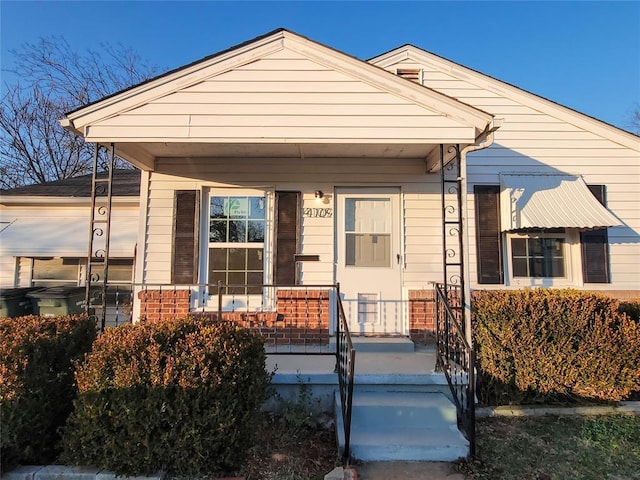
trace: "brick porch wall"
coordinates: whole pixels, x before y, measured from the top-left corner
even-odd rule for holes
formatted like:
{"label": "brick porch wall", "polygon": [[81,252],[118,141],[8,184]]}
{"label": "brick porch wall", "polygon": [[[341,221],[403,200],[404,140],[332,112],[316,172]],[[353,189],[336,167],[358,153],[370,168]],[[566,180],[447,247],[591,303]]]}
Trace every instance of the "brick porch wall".
{"label": "brick porch wall", "polygon": [[154,322],[169,319],[183,317],[187,316],[190,311],[190,290],[145,290],[138,293],[138,297],[140,300],[140,320],[144,322]]}
{"label": "brick porch wall", "polygon": [[[328,290],[277,290],[277,312],[222,312],[222,320],[231,321],[264,337],[267,344],[291,345],[302,344],[328,344],[330,315],[329,294]],[[141,321],[154,322],[172,318],[184,317],[190,314],[190,290],[149,290],[139,292]],[[193,316],[217,319],[218,315],[216,311],[193,312]]]}
{"label": "brick porch wall", "polygon": [[409,322],[410,336],[413,341],[417,343],[430,343],[434,341],[436,327],[434,290],[409,290]]}

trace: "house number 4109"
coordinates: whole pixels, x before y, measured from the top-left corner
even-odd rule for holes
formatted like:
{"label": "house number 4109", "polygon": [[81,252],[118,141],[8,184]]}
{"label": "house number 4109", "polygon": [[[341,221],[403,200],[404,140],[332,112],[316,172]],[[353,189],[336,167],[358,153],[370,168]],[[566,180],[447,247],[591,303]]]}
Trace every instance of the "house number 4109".
{"label": "house number 4109", "polygon": [[333,208],[303,208],[303,217],[308,218],[332,218],[333,214]]}

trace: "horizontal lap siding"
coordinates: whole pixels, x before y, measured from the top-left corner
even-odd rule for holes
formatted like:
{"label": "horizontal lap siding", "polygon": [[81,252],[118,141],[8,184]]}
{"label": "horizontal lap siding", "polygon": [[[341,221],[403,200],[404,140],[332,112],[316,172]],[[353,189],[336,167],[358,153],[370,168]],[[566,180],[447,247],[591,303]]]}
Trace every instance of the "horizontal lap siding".
{"label": "horizontal lap siding", "polygon": [[422,142],[426,134],[431,138],[454,139],[467,138],[473,135],[473,130],[438,113],[415,104],[411,101],[379,89],[347,74],[341,73],[290,52],[284,57],[280,52],[229,72],[225,72],[193,85],[187,85],[182,89],[90,126],[90,134],[93,138],[112,137],[122,141],[137,139],[188,139],[192,141],[215,141],[230,142],[237,140],[252,142],[286,139],[290,142],[297,140],[305,142],[316,140],[347,140],[361,143],[388,141]]}
{"label": "horizontal lap siding", "polygon": [[[200,189],[204,186],[219,187],[262,188],[274,190],[302,192],[302,208],[335,208],[334,186],[401,186],[404,193],[405,250],[407,257],[407,268],[405,272],[405,287],[422,287],[428,280],[440,280],[441,250],[439,187],[437,175],[426,175],[424,161],[405,159],[273,159],[235,159],[231,160],[212,158],[185,161],[181,159],[158,159],[157,168],[161,173],[152,173],[149,197],[149,219],[147,224],[146,281],[152,283],[168,283],[170,274],[169,261],[171,248],[172,202],[174,190]],[[320,255],[320,262],[303,262],[301,270],[302,281],[307,284],[333,282],[334,260],[334,218],[302,218],[301,231],[302,254]],[[319,189],[324,192],[329,204],[316,202],[314,192]]]}
{"label": "horizontal lap siding", "polygon": [[16,286],[21,287],[26,287],[31,286],[31,258],[21,257],[17,262],[16,282]]}
{"label": "horizontal lap siding", "polygon": [[[507,92],[492,91],[474,84],[471,78],[463,79],[430,65],[423,66],[407,61],[390,68],[424,68],[425,85],[450,96],[494,114],[496,118],[504,118],[504,123],[495,134],[494,145],[488,149],[468,154],[469,212],[473,216],[473,184],[499,184],[499,172],[512,172],[535,173],[539,172],[581,174],[588,184],[607,185],[607,205],[626,225],[608,229],[611,258],[612,283],[608,285],[589,285],[590,288],[618,290],[640,289],[640,277],[637,266],[637,260],[640,256],[640,156],[637,152],[542,111],[523,105],[509,97]],[[473,217],[469,220],[470,263],[472,286],[476,285],[477,274],[476,269],[475,221]]]}
{"label": "horizontal lap siding", "polygon": [[3,252],[0,256],[0,287],[6,288],[10,287],[19,286],[16,282],[16,270],[17,264],[15,256],[7,255]]}

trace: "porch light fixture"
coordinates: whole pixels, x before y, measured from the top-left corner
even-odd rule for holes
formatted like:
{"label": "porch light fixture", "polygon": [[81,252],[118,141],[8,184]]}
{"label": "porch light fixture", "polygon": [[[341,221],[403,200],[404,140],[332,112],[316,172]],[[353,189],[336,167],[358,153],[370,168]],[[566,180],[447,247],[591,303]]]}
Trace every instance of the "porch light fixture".
{"label": "porch light fixture", "polygon": [[322,200],[324,196],[324,193],[320,190],[316,190],[315,193],[315,198],[318,202]]}

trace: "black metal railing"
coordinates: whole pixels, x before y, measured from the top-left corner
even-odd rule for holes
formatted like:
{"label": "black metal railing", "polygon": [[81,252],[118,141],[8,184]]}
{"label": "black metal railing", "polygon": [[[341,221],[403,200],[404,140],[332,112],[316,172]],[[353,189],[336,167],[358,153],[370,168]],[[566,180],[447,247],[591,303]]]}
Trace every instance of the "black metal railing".
{"label": "black metal railing", "polygon": [[344,429],[344,447],[342,458],[343,463],[347,464],[350,460],[350,440],[354,382],[355,362],[355,351],[352,341],[340,294],[339,283],[336,287],[336,308],[337,312],[336,333],[336,346],[337,368],[339,383],[341,406],[341,412]]}
{"label": "black metal railing", "polygon": [[459,286],[440,284],[435,285],[437,369],[445,374],[448,383],[456,406],[459,426],[469,442],[470,455],[475,457],[476,447],[475,422],[475,377],[474,373],[475,359],[475,354],[474,350],[466,338],[464,324],[464,306],[462,302],[462,292]]}
{"label": "black metal railing", "polygon": [[[336,285],[331,284],[313,285],[276,285],[268,284],[254,285],[208,284],[185,284],[135,283],[108,286],[106,302],[106,328],[133,321],[135,313],[140,321],[153,321],[190,315],[234,322],[262,336],[268,353],[289,354],[315,354],[332,355],[337,353],[330,345],[331,327],[337,321],[336,306],[332,300],[336,293]],[[103,301],[101,292],[97,290],[94,304],[101,305]],[[96,322],[100,327],[100,319],[96,317]]]}

